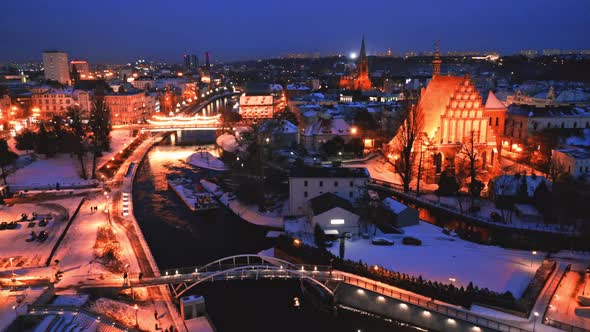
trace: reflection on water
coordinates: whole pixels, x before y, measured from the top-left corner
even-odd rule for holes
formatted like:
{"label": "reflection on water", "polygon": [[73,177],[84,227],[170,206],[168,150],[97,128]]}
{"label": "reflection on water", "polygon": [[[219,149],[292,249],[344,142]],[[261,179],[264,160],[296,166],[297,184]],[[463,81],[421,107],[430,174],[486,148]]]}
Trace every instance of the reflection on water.
{"label": "reflection on water", "polygon": [[[186,177],[195,180],[215,176],[217,172],[198,169],[185,164],[184,160],[195,150],[195,146],[172,146],[170,141],[151,150],[138,170],[134,186],[133,202],[135,215],[160,269],[201,265],[223,257],[239,254],[255,253],[272,246],[273,242],[265,238],[266,230],[245,222],[224,207],[201,214],[192,213],[177,196],[167,187],[167,178]],[[218,331],[364,331],[415,331],[396,322],[386,321],[357,313],[341,310],[337,317],[331,313],[316,311],[303,301],[301,309],[293,309],[293,296],[301,297],[298,281],[268,281],[239,281],[210,283],[191,289],[192,294],[204,294],[208,313]],[[178,145],[185,144],[199,135],[182,133],[174,142]]]}

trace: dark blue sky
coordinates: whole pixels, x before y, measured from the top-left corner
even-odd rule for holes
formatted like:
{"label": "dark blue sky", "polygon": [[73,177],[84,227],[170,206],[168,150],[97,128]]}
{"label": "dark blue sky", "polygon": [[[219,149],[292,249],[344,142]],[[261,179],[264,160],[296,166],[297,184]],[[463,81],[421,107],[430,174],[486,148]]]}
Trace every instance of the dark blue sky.
{"label": "dark blue sky", "polygon": [[43,49],[58,49],[67,51],[71,58],[84,58],[94,62],[124,62],[139,58],[180,62],[185,49],[202,57],[204,51],[209,50],[214,60],[222,61],[276,56],[291,52],[345,52],[358,51],[361,37],[365,33],[369,55],[390,48],[397,53],[409,50],[430,50],[437,39],[441,40],[441,50],[496,50],[507,53],[526,48],[541,49],[545,48],[580,49],[590,48],[590,0],[425,0],[421,1],[371,0],[338,1],[326,0],[142,0],[3,0],[0,9],[0,61],[40,60]]}

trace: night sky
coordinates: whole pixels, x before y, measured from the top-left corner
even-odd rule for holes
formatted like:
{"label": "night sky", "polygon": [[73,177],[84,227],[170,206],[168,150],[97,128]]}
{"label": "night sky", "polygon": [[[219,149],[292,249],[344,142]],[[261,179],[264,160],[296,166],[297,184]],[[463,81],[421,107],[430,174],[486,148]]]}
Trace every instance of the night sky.
{"label": "night sky", "polygon": [[67,51],[71,58],[87,59],[93,62],[125,62],[140,58],[159,61],[180,62],[185,49],[202,57],[203,52],[209,50],[214,61],[225,61],[279,56],[292,52],[347,53],[359,50],[361,36],[365,33],[368,53],[383,52],[390,47],[396,54],[410,50],[431,50],[436,39],[441,41],[441,50],[494,50],[506,53],[522,49],[558,48],[563,49],[590,49],[590,1],[586,0],[447,0],[406,1],[386,0],[258,0],[254,1],[240,0],[99,0],[3,0],[0,9],[0,61],[40,60],[44,49],[58,49]]}

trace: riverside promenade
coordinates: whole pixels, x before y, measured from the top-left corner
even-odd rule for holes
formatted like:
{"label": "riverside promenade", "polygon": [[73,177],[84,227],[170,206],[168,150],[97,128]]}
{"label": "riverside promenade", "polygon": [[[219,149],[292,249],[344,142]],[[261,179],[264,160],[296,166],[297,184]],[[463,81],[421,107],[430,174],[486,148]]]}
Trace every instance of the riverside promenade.
{"label": "riverside promenade", "polygon": [[[131,244],[134,253],[137,260],[140,271],[129,271],[133,274],[141,272],[147,277],[152,276],[156,277],[160,275],[160,271],[148,245],[138,224],[133,212],[133,183],[137,170],[143,161],[145,156],[150,149],[164,138],[163,134],[145,140],[121,166],[111,181],[114,185],[111,189],[111,195],[112,217],[115,222],[125,229],[126,234]],[[160,327],[165,328],[169,326],[174,326],[176,331],[187,331],[184,323],[174,305],[169,289],[164,285],[154,287],[147,288],[150,297],[154,304],[154,310],[160,313]],[[128,197],[124,204],[123,196]],[[126,212],[124,216],[123,211]]]}

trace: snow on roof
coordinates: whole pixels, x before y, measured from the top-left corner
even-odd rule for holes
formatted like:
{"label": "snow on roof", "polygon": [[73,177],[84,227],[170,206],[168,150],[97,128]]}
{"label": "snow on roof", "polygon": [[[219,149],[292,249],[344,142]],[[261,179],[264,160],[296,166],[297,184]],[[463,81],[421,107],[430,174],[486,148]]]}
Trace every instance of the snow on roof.
{"label": "snow on roof", "polygon": [[575,89],[569,89],[571,90],[566,90],[562,92],[557,96],[556,101],[559,102],[574,102],[589,101],[590,99],[590,93],[585,92],[581,90]]}
{"label": "snow on roof", "polygon": [[287,90],[307,91],[311,90],[310,89],[309,87],[303,84],[297,83],[293,83],[295,84],[288,84],[286,88],[287,88]]}
{"label": "snow on roof", "polygon": [[395,214],[398,214],[408,208],[406,205],[389,197],[388,197],[383,200],[383,202],[384,206]]}
{"label": "snow on roof", "polygon": [[273,133],[297,133],[298,131],[298,127],[289,121],[284,119],[279,121],[281,122],[279,124],[277,120],[268,120],[264,122],[261,126],[261,128],[263,131],[267,128],[266,127],[272,124],[275,125],[273,129]]}
{"label": "snow on roof", "polygon": [[590,146],[590,129],[584,129],[583,131],[583,135],[582,137],[578,136],[571,136],[566,139],[566,144],[568,145],[583,146]]}
{"label": "snow on roof", "polygon": [[568,155],[575,159],[590,159],[590,149],[572,146],[561,148],[555,150]]}
{"label": "snow on roof", "polygon": [[233,152],[237,149],[239,145],[234,135],[228,134],[222,134],[221,136],[217,137],[216,141],[217,145],[221,147],[224,151]]}
{"label": "snow on roof", "polygon": [[337,135],[342,136],[350,134],[350,126],[344,119],[336,118],[334,119],[321,119],[305,127],[303,131],[303,136],[324,135]]}
{"label": "snow on roof", "polygon": [[506,107],[496,96],[492,90],[490,90],[486,101],[485,108],[486,109],[503,109]]}

